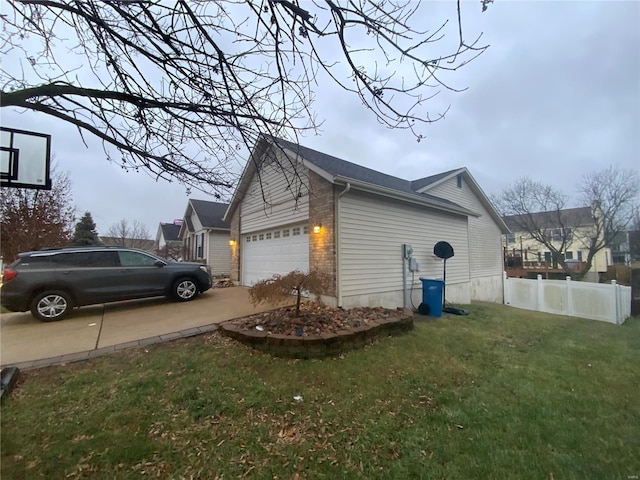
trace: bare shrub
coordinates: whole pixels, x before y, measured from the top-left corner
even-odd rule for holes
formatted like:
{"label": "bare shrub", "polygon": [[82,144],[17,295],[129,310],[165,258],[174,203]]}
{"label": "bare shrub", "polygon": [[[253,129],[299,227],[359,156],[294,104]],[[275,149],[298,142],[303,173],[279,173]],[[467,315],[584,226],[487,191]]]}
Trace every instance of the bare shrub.
{"label": "bare shrub", "polygon": [[331,276],[327,274],[316,271],[305,273],[295,270],[283,276],[278,274],[274,275],[270,278],[262,280],[253,285],[249,290],[251,302],[255,305],[262,303],[266,303],[274,305],[287,299],[292,295],[296,295],[296,305],[295,316],[300,317],[300,304],[302,294],[306,292],[312,293],[320,295],[326,293],[330,287]]}

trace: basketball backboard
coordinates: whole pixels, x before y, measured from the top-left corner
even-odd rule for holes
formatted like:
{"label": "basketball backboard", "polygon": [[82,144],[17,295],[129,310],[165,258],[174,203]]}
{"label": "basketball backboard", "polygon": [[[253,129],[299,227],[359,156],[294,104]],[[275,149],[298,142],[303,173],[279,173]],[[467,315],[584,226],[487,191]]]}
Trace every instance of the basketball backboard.
{"label": "basketball backboard", "polygon": [[50,167],[51,136],[46,134],[4,127],[0,127],[0,185],[9,187],[20,188],[43,189],[47,190],[51,189]]}

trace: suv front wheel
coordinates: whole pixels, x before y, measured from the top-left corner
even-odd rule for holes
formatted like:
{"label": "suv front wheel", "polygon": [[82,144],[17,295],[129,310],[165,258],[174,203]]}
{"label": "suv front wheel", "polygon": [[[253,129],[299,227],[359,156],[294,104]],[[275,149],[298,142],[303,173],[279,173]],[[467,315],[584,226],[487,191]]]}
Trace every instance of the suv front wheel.
{"label": "suv front wheel", "polygon": [[172,292],[175,299],[182,302],[191,300],[197,296],[199,292],[197,283],[193,279],[189,278],[181,278],[176,281],[173,286]]}
{"label": "suv front wheel", "polygon": [[46,291],[37,295],[33,300],[31,304],[30,310],[33,316],[42,321],[48,322],[60,320],[66,316],[72,308],[72,304],[70,296],[66,292],[60,291]]}

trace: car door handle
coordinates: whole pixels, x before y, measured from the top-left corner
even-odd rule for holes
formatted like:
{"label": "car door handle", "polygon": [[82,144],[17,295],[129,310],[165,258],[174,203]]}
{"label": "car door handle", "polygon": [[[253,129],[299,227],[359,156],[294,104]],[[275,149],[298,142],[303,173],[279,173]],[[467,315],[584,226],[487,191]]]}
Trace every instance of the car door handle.
{"label": "car door handle", "polygon": [[68,275],[73,273],[73,271],[62,271],[61,274],[64,275]]}

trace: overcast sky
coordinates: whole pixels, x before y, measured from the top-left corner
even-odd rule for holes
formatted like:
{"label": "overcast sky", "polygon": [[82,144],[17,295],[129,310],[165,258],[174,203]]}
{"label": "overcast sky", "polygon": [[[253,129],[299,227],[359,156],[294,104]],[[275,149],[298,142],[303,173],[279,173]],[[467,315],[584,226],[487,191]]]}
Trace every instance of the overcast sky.
{"label": "overcast sky", "polygon": [[[498,192],[523,174],[573,193],[582,175],[616,164],[640,172],[640,1],[615,2],[510,2],[498,0],[481,15],[479,1],[464,4],[463,19],[468,34],[483,32],[483,40],[492,46],[482,55],[448,79],[457,88],[469,87],[464,93],[442,92],[431,103],[434,114],[450,107],[445,119],[421,129],[427,138],[418,143],[408,131],[390,130],[380,125],[362,106],[358,98],[325,81],[315,88],[317,118],[324,121],[319,136],[308,134],[300,139],[301,144],[379,171],[407,179],[416,179],[465,165],[488,195]],[[159,223],[183,217],[188,198],[183,187],[163,181],[157,182],[144,173],[124,172],[119,166],[107,162],[100,142],[86,134],[87,149],[76,129],[41,114],[4,109],[0,110],[2,125],[52,134],[52,152],[59,169],[69,173],[78,216],[90,210],[101,234],[121,219],[142,221],[154,237]],[[433,3],[438,15],[445,10],[455,15],[455,4]],[[194,190],[190,198],[216,200]],[[425,29],[436,24],[425,20]]]}

